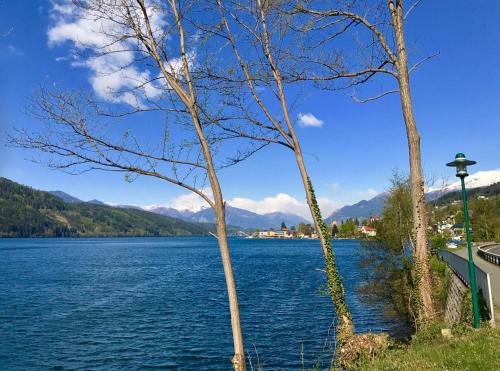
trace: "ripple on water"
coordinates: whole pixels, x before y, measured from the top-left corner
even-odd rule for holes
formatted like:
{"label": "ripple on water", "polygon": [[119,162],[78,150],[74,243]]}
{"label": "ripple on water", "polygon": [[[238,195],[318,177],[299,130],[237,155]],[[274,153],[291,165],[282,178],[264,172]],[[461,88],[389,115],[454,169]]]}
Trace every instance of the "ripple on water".
{"label": "ripple on water", "polygon": [[[0,240],[0,368],[10,370],[122,369],[211,370],[229,369],[232,352],[232,342],[226,290],[219,253],[213,238],[121,238],[117,239],[58,239]],[[325,278],[318,269],[324,265],[318,241],[235,240],[231,244],[247,351],[255,368],[258,362],[267,369],[275,370],[300,368],[302,352],[305,367],[311,367],[319,361],[327,368],[334,348],[334,320],[330,299],[319,292]],[[356,288],[360,278],[357,253],[358,243],[354,241],[338,241],[335,245],[337,257],[357,330],[390,330],[393,325],[381,317],[379,307],[360,303]]]}

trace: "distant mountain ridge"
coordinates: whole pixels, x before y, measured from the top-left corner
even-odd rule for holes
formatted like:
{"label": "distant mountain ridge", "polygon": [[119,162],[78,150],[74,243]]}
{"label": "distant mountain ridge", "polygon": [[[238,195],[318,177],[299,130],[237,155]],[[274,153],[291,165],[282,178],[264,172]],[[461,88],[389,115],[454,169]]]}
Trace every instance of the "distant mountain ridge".
{"label": "distant mountain ridge", "polygon": [[[490,197],[500,196],[500,182],[498,182],[490,185],[472,188],[467,188],[467,196],[470,200],[470,198],[479,196]],[[461,191],[456,190],[447,193],[432,201],[433,204],[440,206],[446,205],[448,203],[455,201],[461,201],[462,197]]]}
{"label": "distant mountain ridge", "polygon": [[179,210],[171,207],[167,207],[155,205],[147,207],[145,207],[142,209],[158,214],[176,218],[185,219],[189,219],[194,213],[194,212],[187,210]]}
{"label": "distant mountain ridge", "polygon": [[336,210],[328,217],[324,220],[327,224],[331,224],[334,221],[340,222],[347,219],[365,219],[373,216],[377,216],[381,215],[383,209],[388,195],[387,193],[382,193],[368,200],[363,200],[359,202],[352,205],[348,205]]}
{"label": "distant mountain ridge", "polygon": [[[293,214],[278,212],[274,212],[263,214],[258,214],[247,210],[234,207],[228,205],[226,208],[226,220],[227,224],[247,229],[260,229],[279,228],[282,222],[289,226],[297,226],[301,223],[311,223],[303,217]],[[209,208],[205,208],[199,211],[195,212],[187,210],[178,210],[173,208],[157,206],[159,207],[151,207],[145,208],[149,211],[163,215],[174,217],[193,222],[204,223],[215,223],[215,215],[213,209]]]}
{"label": "distant mountain ridge", "polygon": [[[382,193],[368,200],[363,200],[352,205],[348,205],[334,211],[325,221],[330,224],[334,221],[340,222],[350,218],[366,219],[372,216],[381,216],[387,197],[388,193]],[[488,188],[495,187],[500,183],[500,169],[477,172],[466,178],[466,185],[467,189],[475,189],[480,188],[485,192],[490,192]],[[438,200],[461,189],[461,184],[459,180],[450,184],[440,187],[432,188],[425,194],[427,202]]]}
{"label": "distant mountain ridge", "polygon": [[[0,178],[0,237],[97,237],[132,236],[197,236],[206,235],[215,230],[214,225],[195,223],[156,214],[142,210],[127,208],[121,208],[81,201],[64,193],[55,191],[51,192],[39,191],[4,178]],[[63,197],[70,201],[65,202]]]}
{"label": "distant mountain ridge", "polygon": [[[261,214],[228,205],[226,209],[226,220],[229,225],[247,229],[260,229],[279,228],[282,222],[289,226],[296,226],[301,223],[311,223],[307,219],[295,214],[280,212]],[[387,193],[382,193],[368,200],[363,200],[351,205],[347,205],[332,212],[325,220],[328,224],[334,221],[338,222],[351,218],[365,219],[374,216],[381,216],[387,197]],[[205,208],[198,211],[181,210],[166,206],[156,205],[144,207],[129,205],[110,205],[97,200],[92,200],[87,203],[112,206],[117,208],[143,210],[157,214],[190,222],[199,223],[215,223],[214,211],[210,208]],[[466,184],[468,189],[483,187],[500,182],[500,169],[486,171],[482,171],[472,174],[466,178]],[[426,202],[434,201],[449,193],[460,189],[460,181],[448,185],[429,189],[426,195]],[[84,202],[62,191],[51,191],[52,194],[70,203]]]}
{"label": "distant mountain ridge", "polygon": [[[311,223],[303,217],[294,214],[279,212],[274,212],[263,214],[259,214],[246,210],[227,205],[226,208],[226,221],[228,225],[238,227],[245,229],[260,229],[279,228],[282,222],[289,226],[297,226],[301,223]],[[175,218],[190,222],[199,223],[207,223],[211,224],[215,223],[215,214],[211,208],[205,208],[195,212],[188,210],[180,210],[170,207],[155,205],[141,208],[133,205],[111,205],[95,199],[85,202],[62,191],[50,191],[51,194],[69,203],[85,203],[97,205],[105,205],[125,209],[138,209],[168,217]]]}
{"label": "distant mountain ridge", "polygon": [[74,203],[85,202],[81,200],[62,191],[50,191],[47,193],[49,193],[63,200],[64,202],[69,203]]}
{"label": "distant mountain ridge", "polygon": [[[481,171],[471,174],[465,178],[465,184],[466,188],[472,189],[473,188],[486,187],[494,184],[500,182],[500,169],[494,169],[496,170]],[[440,192],[442,194],[447,193],[461,189],[461,182],[462,181],[458,180],[450,184],[429,189],[428,193]]]}

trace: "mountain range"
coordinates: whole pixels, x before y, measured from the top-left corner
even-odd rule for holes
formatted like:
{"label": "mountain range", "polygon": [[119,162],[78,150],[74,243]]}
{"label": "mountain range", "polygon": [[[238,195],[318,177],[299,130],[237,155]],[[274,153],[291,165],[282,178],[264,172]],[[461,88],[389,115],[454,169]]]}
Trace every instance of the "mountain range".
{"label": "mountain range", "polygon": [[[494,184],[500,182],[500,169],[495,169],[497,170],[481,171],[472,174],[465,178],[465,185],[467,189],[477,188],[482,187],[486,187]],[[461,189],[461,182],[462,181],[458,180],[448,185],[439,185],[435,188],[431,187],[428,191],[428,194],[436,194],[440,195],[451,192],[456,191]]]}
{"label": "mountain range", "polygon": [[340,221],[348,219],[364,219],[368,218],[372,216],[376,216],[381,215],[383,209],[388,195],[388,193],[382,193],[368,200],[363,200],[359,202],[352,205],[348,205],[336,210],[328,217],[324,220],[327,224],[331,224],[334,221],[340,222]]}
{"label": "mountain range", "polygon": [[[247,229],[259,229],[278,228],[283,221],[288,226],[296,226],[300,223],[311,223],[299,215],[281,212],[275,212],[260,214],[244,209],[234,207],[227,205],[226,210],[227,224]],[[347,205],[334,211],[324,220],[328,223],[354,218],[362,219],[381,214],[387,197],[387,193],[382,193],[368,200],[363,200],[351,205]],[[171,207],[155,205],[142,208],[131,205],[111,205],[118,208],[145,210],[157,214],[196,223],[215,223],[214,211],[208,207],[198,211],[180,210]],[[468,189],[488,186],[500,182],[500,169],[487,171],[482,171],[472,174],[466,178],[466,185]],[[438,199],[444,195],[460,189],[460,180],[450,184],[428,189],[425,200],[430,201]],[[62,191],[51,191],[50,193],[69,203],[84,202]],[[98,200],[92,200],[88,203],[100,205],[106,204]]]}
{"label": "mountain range", "polygon": [[[304,218],[294,214],[279,212],[274,212],[263,214],[258,214],[244,209],[233,207],[228,205],[226,208],[226,220],[228,225],[235,226],[245,229],[261,229],[278,228],[283,221],[287,226],[296,226],[301,223],[310,223]],[[212,208],[204,208],[198,211],[180,210],[174,208],[155,205],[142,208],[132,205],[109,205],[107,206],[112,206],[123,209],[138,209],[165,216],[195,223],[215,223],[215,216]],[[59,198],[68,203],[82,203],[83,201],[62,191],[50,191],[49,193]],[[87,202],[96,205],[106,205],[104,202],[95,199]]]}
{"label": "mountain range", "polygon": [[[226,220],[228,225],[236,226],[247,229],[261,229],[278,228],[283,221],[287,226],[296,226],[301,223],[310,223],[306,219],[298,215],[280,212],[274,212],[263,214],[258,214],[244,209],[233,207],[228,205],[226,208]],[[215,223],[215,218],[214,211],[210,208],[205,208],[195,212],[187,210],[178,210],[170,207],[152,206],[144,209],[152,212],[197,223]]]}
{"label": "mountain range", "polygon": [[[325,221],[330,224],[333,221],[340,221],[352,218],[364,219],[373,216],[381,215],[388,193],[382,193],[369,200],[363,200],[352,205],[348,205],[334,211]],[[472,189],[488,187],[492,185],[500,182],[500,169],[476,172],[465,179],[466,189]],[[439,199],[445,195],[455,192],[461,189],[461,182],[459,180],[447,185],[442,185],[435,187],[431,187],[426,194],[426,201],[433,201]]]}
{"label": "mountain range", "polygon": [[[69,195],[58,192],[51,193],[37,190],[0,177],[0,237],[91,237],[124,236],[194,236],[207,235],[216,229],[213,224],[190,222],[137,209],[112,207],[98,202],[83,202]],[[235,232],[230,227],[229,232]]]}

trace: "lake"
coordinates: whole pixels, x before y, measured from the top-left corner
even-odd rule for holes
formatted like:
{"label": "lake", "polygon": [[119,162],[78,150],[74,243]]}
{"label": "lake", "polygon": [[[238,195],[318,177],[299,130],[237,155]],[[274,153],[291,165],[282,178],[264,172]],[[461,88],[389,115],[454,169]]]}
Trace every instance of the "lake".
{"label": "lake", "polygon": [[[215,238],[194,238],[10,239],[0,239],[0,368],[8,370],[54,369],[108,369],[229,370],[232,353],[232,341],[226,290],[219,252]],[[303,365],[310,368],[317,364],[328,367],[334,350],[334,312],[329,297],[322,292],[325,283],[321,250],[318,240],[258,240],[233,238],[230,242],[239,297],[245,347],[255,369],[259,363],[266,370],[300,369]],[[356,289],[362,281],[359,265],[359,241],[340,240],[333,242],[357,332],[374,331],[393,331],[398,325],[380,314],[380,306],[362,303]]]}

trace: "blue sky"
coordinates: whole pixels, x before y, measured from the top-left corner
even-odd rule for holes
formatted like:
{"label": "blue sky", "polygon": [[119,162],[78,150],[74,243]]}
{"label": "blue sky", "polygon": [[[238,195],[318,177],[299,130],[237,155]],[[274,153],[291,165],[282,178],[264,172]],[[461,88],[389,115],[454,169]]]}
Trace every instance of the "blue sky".
{"label": "blue sky", "polygon": [[[500,2],[477,1],[472,8],[469,1],[438,1],[424,1],[414,12],[406,27],[407,43],[416,55],[440,54],[412,75],[414,105],[417,122],[421,133],[424,170],[429,177],[454,179],[452,171],[444,166],[460,150],[478,162],[473,171],[498,169],[500,165],[500,76],[497,71],[500,52],[500,33],[497,27]],[[49,1],[0,1],[0,34],[13,30],[5,37],[0,39],[0,175],[38,189],[49,190],[62,190],[84,200],[96,198],[111,203],[144,205],[163,204],[185,207],[196,204],[186,191],[156,179],[140,178],[132,183],[125,182],[120,174],[97,172],[76,176],[54,171],[27,160],[40,155],[5,146],[5,133],[15,127],[34,128],[39,124],[25,113],[29,97],[40,85],[91,88],[89,81],[91,74],[87,68],[71,66],[66,59],[71,45],[64,43],[49,46],[47,32],[54,24],[52,6]],[[395,94],[377,102],[362,105],[353,101],[348,92],[334,93],[311,89],[304,93],[295,113],[298,122],[299,114],[311,114],[323,123],[321,127],[297,126],[311,177],[326,214],[336,207],[370,197],[386,189],[392,170],[396,167],[406,172],[408,161],[405,133],[398,98]],[[279,147],[266,149],[240,165],[220,171],[225,198],[237,206],[244,206],[259,213],[276,209],[305,214],[304,195],[292,153]]]}

